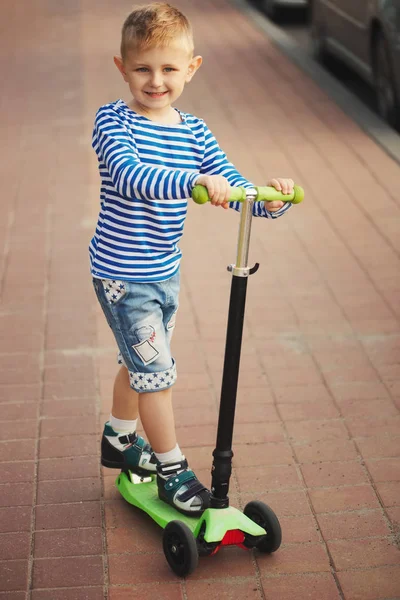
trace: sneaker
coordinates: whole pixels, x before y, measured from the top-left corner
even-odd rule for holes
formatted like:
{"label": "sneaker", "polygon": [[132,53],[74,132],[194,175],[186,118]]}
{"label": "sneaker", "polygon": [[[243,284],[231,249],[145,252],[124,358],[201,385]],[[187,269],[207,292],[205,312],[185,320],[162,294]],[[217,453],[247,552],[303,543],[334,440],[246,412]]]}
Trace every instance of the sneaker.
{"label": "sneaker", "polygon": [[181,461],[169,464],[159,464],[157,467],[157,482],[159,498],[176,509],[184,514],[191,516],[200,516],[209,505],[210,492],[197,478],[193,472],[188,468],[188,464],[184,456]]}
{"label": "sneaker", "polygon": [[156,473],[157,461],[150,445],[140,436],[136,432],[128,434],[122,435],[114,431],[110,424],[106,422],[101,442],[101,464],[105,467],[124,470],[129,470],[140,475],[148,475],[152,473]]}

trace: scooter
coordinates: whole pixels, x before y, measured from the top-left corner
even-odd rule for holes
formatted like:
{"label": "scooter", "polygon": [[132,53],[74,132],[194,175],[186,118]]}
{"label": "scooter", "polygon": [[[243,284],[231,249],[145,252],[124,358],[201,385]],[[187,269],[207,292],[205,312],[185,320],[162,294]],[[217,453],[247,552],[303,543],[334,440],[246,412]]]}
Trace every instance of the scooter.
{"label": "scooter", "polygon": [[[305,191],[299,186],[295,186],[292,194],[284,195],[271,187],[258,187],[250,189],[233,188],[229,201],[242,202],[238,240],[236,264],[228,266],[232,279],[217,434],[216,447],[213,452],[212,476],[210,506],[199,518],[184,515],[158,498],[156,476],[142,477],[130,471],[121,472],[116,481],[117,488],[127,502],[144,511],[163,529],[163,548],[166,559],[174,573],[183,577],[193,572],[197,566],[199,556],[209,556],[214,554],[223,546],[235,545],[247,549],[255,548],[264,553],[274,553],[280,546],[282,537],[280,523],[274,511],[261,501],[250,501],[246,505],[243,512],[229,505],[228,491],[232,467],[232,442],[247,286],[248,277],[258,271],[259,263],[248,268],[248,258],[253,202],[280,200],[297,204],[303,200]],[[203,204],[209,201],[207,189],[198,185],[193,188],[192,197],[197,204]]]}

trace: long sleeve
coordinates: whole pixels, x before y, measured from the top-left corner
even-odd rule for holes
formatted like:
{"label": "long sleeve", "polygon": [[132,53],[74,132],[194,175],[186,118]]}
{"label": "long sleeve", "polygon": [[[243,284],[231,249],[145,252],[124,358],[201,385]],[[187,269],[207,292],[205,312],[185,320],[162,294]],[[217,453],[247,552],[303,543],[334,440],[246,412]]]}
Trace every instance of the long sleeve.
{"label": "long sleeve", "polygon": [[[219,146],[217,140],[205,124],[205,150],[203,162],[199,173],[210,175],[220,175],[224,176],[232,187],[243,187],[247,189],[255,187],[254,185],[242,176],[228,159],[226,155]],[[253,209],[253,215],[257,217],[272,218],[277,218],[284,214],[292,205],[289,203],[285,203],[282,208],[275,212],[271,212],[266,209],[263,202],[255,202]],[[240,212],[241,203],[237,202],[233,202],[229,205],[235,210]]]}
{"label": "long sleeve", "polygon": [[141,162],[138,157],[134,140],[131,134],[125,126],[123,120],[116,112],[102,108],[97,112],[93,134],[92,145],[98,157],[99,161],[104,163],[115,188],[122,197],[129,200],[133,199],[148,200],[172,200],[189,198],[199,173],[195,171],[167,168],[160,168]]}

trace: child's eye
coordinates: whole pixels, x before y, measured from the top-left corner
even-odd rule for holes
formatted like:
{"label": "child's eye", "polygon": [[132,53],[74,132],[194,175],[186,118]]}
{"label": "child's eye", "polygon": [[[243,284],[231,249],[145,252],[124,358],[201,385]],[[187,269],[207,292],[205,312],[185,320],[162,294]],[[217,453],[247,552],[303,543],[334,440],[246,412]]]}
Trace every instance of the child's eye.
{"label": "child's eye", "polygon": [[166,67],[165,66],[164,71],[169,72],[171,72],[175,70],[174,68],[170,67]]}
{"label": "child's eye", "polygon": [[147,72],[148,70],[148,69],[144,67],[139,67],[141,68],[137,68],[136,71],[137,72]]}

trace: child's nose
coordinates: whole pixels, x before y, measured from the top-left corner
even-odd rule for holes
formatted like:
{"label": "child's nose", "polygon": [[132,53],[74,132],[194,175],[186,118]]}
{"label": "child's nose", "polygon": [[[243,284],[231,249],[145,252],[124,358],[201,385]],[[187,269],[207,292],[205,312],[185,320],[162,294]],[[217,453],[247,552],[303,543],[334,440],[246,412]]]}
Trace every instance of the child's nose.
{"label": "child's nose", "polygon": [[151,83],[153,87],[159,87],[161,86],[163,82],[161,73],[153,73],[152,76]]}

